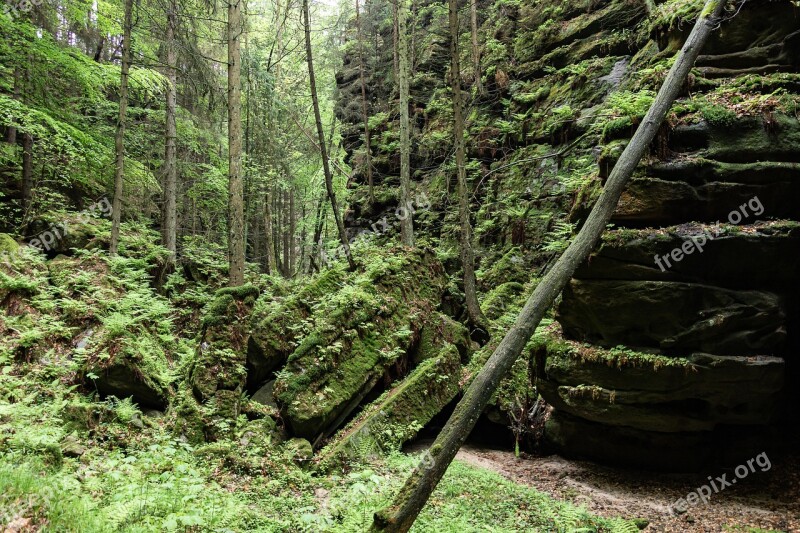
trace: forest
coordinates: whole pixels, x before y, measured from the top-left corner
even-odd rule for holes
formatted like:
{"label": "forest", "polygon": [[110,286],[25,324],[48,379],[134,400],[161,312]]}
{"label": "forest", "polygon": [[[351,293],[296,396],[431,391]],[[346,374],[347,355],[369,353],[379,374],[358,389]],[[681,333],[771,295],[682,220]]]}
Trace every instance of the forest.
{"label": "forest", "polygon": [[800,358],[800,216],[800,1],[781,0],[4,0],[0,17],[0,532],[240,532],[800,532]]}

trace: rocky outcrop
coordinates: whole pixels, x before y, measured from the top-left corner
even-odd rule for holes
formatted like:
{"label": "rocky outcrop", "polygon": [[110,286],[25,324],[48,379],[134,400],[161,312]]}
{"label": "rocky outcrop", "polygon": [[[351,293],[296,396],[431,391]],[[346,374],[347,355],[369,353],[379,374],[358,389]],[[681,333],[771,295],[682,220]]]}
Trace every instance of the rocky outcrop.
{"label": "rocky outcrop", "polygon": [[656,348],[662,352],[674,353],[700,351],[738,355],[772,354],[784,345],[786,333],[785,315],[779,295],[771,292],[735,290],[697,283],[665,281],[611,280],[574,280],[565,288],[559,310],[559,319],[568,337],[607,346],[624,345],[634,347]]}
{"label": "rocky outcrop", "polygon": [[180,386],[178,398],[175,403],[178,416],[176,428],[183,435],[193,441],[215,440],[232,435],[236,427],[236,422],[243,409],[242,400],[246,385],[247,320],[260,291],[250,284],[240,287],[220,289],[204,315],[201,338],[185,380]]}
{"label": "rocky outcrop", "polygon": [[[720,99],[723,90],[679,102],[651,157],[642,164],[624,192],[612,221],[615,226],[565,289],[557,310],[558,325],[538,334],[536,344],[538,393],[555,409],[544,430],[549,442],[564,451],[604,460],[657,468],[693,469],[714,458],[735,458],[747,433],[768,436],[770,424],[783,423],[793,404],[788,400],[800,377],[794,355],[800,345],[800,295],[795,279],[800,263],[800,210],[796,201],[800,193],[800,122],[775,101],[765,107],[754,104],[766,99],[745,81],[725,76],[799,71],[796,24],[764,19],[762,9],[788,16],[796,11],[786,2],[763,2],[757,7],[748,5],[712,42],[699,60],[694,85],[701,92],[725,87],[748,105]],[[607,127],[604,132],[608,145],[600,151],[601,181],[625,144]],[[657,40],[665,53],[677,49],[686,34],[671,24],[662,28]],[[794,90],[790,78],[780,91]],[[577,208],[573,213],[579,219],[585,211]]]}
{"label": "rocky outcrop", "polygon": [[321,464],[328,468],[343,460],[350,459],[363,459],[373,453],[387,453],[397,449],[405,442],[413,438],[419,430],[455,398],[460,389],[459,382],[461,375],[460,357],[457,348],[448,341],[437,343],[437,355],[425,360],[406,377],[371,404],[350,424],[340,432],[320,453],[318,459]]}
{"label": "rocky outcrop", "polygon": [[337,292],[329,293],[315,310],[315,318],[301,337],[278,376],[274,394],[293,433],[315,442],[337,429],[362,402],[382,383],[391,382],[395,377],[404,375],[426,328],[435,328],[439,316],[431,302],[440,301],[444,288],[444,271],[430,250],[398,250],[385,255],[379,264],[350,280]]}

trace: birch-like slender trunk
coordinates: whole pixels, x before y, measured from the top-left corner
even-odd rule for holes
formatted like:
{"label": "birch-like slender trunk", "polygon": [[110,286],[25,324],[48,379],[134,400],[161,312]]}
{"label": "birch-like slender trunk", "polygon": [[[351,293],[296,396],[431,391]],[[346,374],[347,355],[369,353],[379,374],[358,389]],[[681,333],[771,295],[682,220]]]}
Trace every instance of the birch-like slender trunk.
{"label": "birch-like slender trunk", "polygon": [[480,52],[478,36],[478,0],[468,0],[470,7],[471,35],[471,48],[474,73],[474,81],[477,93],[480,96],[484,94],[484,90],[482,80],[480,62]]}
{"label": "birch-like slender trunk", "polygon": [[[449,0],[449,18],[450,40],[451,70],[450,74],[453,104],[453,124],[454,146],[457,175],[457,189],[459,210],[460,232],[460,253],[463,272],[463,279],[466,305],[470,324],[476,327],[485,327],[485,318],[478,303],[477,295],[469,201],[469,190],[466,177],[466,160],[464,134],[464,112],[463,93],[461,89],[461,80],[459,50],[458,42],[459,36],[457,0]],[[474,0],[467,0],[474,4]]]}
{"label": "birch-like slender trunk", "polygon": [[356,266],[351,253],[345,229],[339,210],[333,185],[333,178],[330,166],[318,99],[314,72],[310,30],[309,0],[303,0],[303,12],[305,31],[305,41],[310,88],[319,143],[319,149],[321,154],[327,194],[330,201],[340,240],[350,269],[355,270]]}

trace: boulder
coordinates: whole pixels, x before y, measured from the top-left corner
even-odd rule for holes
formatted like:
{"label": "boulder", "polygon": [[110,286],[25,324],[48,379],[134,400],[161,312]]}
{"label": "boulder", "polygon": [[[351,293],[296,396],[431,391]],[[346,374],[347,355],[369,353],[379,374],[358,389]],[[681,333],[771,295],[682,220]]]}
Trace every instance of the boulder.
{"label": "boulder", "polygon": [[431,250],[390,249],[381,253],[381,257],[371,258],[371,265],[365,272],[352,275],[338,291],[331,292],[315,311],[310,331],[304,336],[290,356],[275,385],[275,396],[294,434],[314,441],[336,429],[380,382],[388,382],[407,371],[409,356],[418,342],[421,330],[436,314],[431,302],[440,302],[445,286],[444,270]]}
{"label": "boulder", "polygon": [[558,318],[567,337],[606,346],[621,345],[652,348],[668,353],[699,351],[723,355],[769,355],[780,352],[786,336],[785,317],[780,297],[772,292],[751,290],[734,290],[703,284],[667,281],[572,280],[564,290],[562,300],[558,307]]}
{"label": "boulder", "polygon": [[158,385],[155,381],[142,379],[142,373],[134,366],[120,361],[102,369],[98,368],[92,371],[98,376],[94,381],[94,385],[101,396],[114,396],[120,399],[132,398],[139,406],[162,410],[166,408],[167,402],[167,392],[165,387]]}
{"label": "boulder", "polygon": [[259,292],[252,284],[239,287],[220,289],[203,317],[201,338],[185,382],[180,387],[185,390],[180,396],[177,409],[180,420],[177,425],[184,434],[191,435],[193,440],[215,440],[228,435],[235,427],[242,409],[242,396],[245,389],[246,371],[247,321]]}
{"label": "boulder", "polygon": [[313,312],[313,307],[327,294],[335,293],[341,286],[345,274],[342,268],[333,268],[325,271],[311,280],[299,290],[287,296],[276,298],[270,294],[257,302],[249,321],[250,332],[247,343],[247,388],[252,391],[256,390],[268,380],[276,369],[283,365],[294,349],[296,341],[301,334],[300,323]]}
{"label": "boulder", "polygon": [[275,383],[275,380],[270,380],[253,394],[251,400],[260,404],[263,405],[276,408],[278,407],[273,395]]}
{"label": "boulder", "polygon": [[459,384],[461,366],[459,352],[454,345],[446,343],[437,356],[426,360],[369,406],[352,422],[337,435],[320,453],[320,463],[328,467],[343,459],[354,458],[364,459],[366,454],[374,452],[391,452],[416,435],[418,431],[455,398],[460,389]]}

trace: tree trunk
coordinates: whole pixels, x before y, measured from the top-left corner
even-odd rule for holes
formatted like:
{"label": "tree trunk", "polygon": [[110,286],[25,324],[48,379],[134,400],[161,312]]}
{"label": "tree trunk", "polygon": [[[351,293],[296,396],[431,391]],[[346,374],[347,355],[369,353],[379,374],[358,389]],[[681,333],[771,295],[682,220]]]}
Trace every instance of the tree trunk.
{"label": "tree trunk", "polygon": [[134,0],[125,0],[124,9],[124,16],[121,69],[119,110],[115,141],[115,167],[114,194],[112,202],[112,227],[109,251],[110,255],[116,255],[118,251],[123,192],[124,166],[124,136],[126,124],[126,116],[128,100],[128,77],[131,59],[132,6]]}
{"label": "tree trunk", "polygon": [[477,93],[480,97],[484,94],[484,90],[481,77],[480,56],[480,52],[478,36],[478,10],[477,8],[478,0],[468,0],[470,7],[471,31],[472,57],[474,73],[474,81]]}
{"label": "tree trunk", "polygon": [[266,269],[267,273],[273,275],[277,274],[275,254],[275,247],[273,239],[273,231],[271,201],[272,194],[266,193],[264,200],[264,229],[266,244],[266,259],[267,265]]}
{"label": "tree trunk", "polygon": [[310,258],[310,267],[312,271],[317,271],[321,270],[317,263],[317,259],[321,245],[320,242],[322,234],[324,219],[324,194],[319,197],[316,210],[313,239],[312,240]]}
{"label": "tree trunk", "polygon": [[[299,261],[296,267],[296,274],[302,274],[305,270],[305,261],[307,242],[307,235],[308,233],[307,224],[303,224],[299,244]],[[300,220],[306,221],[306,203],[302,201],[300,203],[301,207]],[[301,197],[306,197],[306,189]]]}
{"label": "tree trunk", "polygon": [[164,245],[171,254],[171,261],[175,260],[177,236],[177,172],[176,149],[177,140],[176,117],[177,80],[175,40],[176,19],[177,15],[176,11],[177,7],[175,1],[170,1],[168,7],[166,33],[165,37],[167,69],[166,110],[165,147],[164,172],[165,171],[163,207],[163,237]]}
{"label": "tree trunk", "polygon": [[401,233],[401,242],[407,246],[414,246],[413,223],[412,211],[410,203],[410,158],[409,81],[408,36],[408,0],[398,0],[398,33],[399,87],[400,127],[400,156],[401,160],[400,183],[401,189],[400,193]]}
{"label": "tree trunk", "polygon": [[362,110],[364,133],[365,163],[370,205],[375,202],[374,192],[371,154],[371,144],[369,124],[368,106],[366,92],[365,69],[363,39],[360,20],[359,9],[359,1],[356,0],[356,16],[357,38],[359,49],[359,73],[361,89],[362,103]]}
{"label": "tree trunk", "polygon": [[399,14],[398,2],[405,0],[392,0],[392,8],[393,26],[392,30],[393,46],[393,73],[396,84],[399,78],[399,19],[398,12]]}
{"label": "tree trunk", "polygon": [[229,286],[241,286],[244,282],[244,222],[242,164],[242,140],[240,75],[241,67],[240,38],[242,31],[241,0],[230,0],[228,7],[228,125],[229,147],[229,194],[228,219]]}
{"label": "tree trunk", "polygon": [[296,263],[296,213],[295,196],[296,192],[294,188],[292,188],[288,191],[289,197],[289,216],[288,247],[289,251],[288,262],[288,277],[293,277],[295,273]]}
{"label": "tree trunk", "polygon": [[309,75],[310,88],[319,142],[319,149],[321,153],[327,193],[330,201],[340,240],[350,269],[355,270],[356,266],[351,254],[344,225],[340,214],[333,186],[333,178],[330,167],[317,94],[316,83],[314,72],[310,32],[309,0],[303,0],[303,12],[305,31],[305,42]]}
{"label": "tree trunk", "polygon": [[575,270],[589,255],[602,234],[615,209],[627,182],[655,136],[669,109],[681,89],[692,66],[707,38],[718,24],[724,3],[720,0],[707,0],[703,10],[651,107],[615,166],[601,194],[582,229],[551,270],[539,284],[527,301],[515,323],[470,385],[448,421],[430,448],[430,460],[413,471],[391,505],[375,514],[372,530],[396,532],[408,531],[466,438],[503,377],[507,374],[540,322],[545,313],[571,277]]}
{"label": "tree trunk", "polygon": [[290,210],[289,191],[284,189],[282,199],[282,213],[283,223],[281,228],[283,243],[283,274],[285,278],[289,278],[291,274],[290,245],[290,227],[291,223],[290,216]]}
{"label": "tree trunk", "polygon": [[[457,171],[457,181],[460,227],[460,253],[463,272],[463,279],[466,304],[469,320],[472,326],[485,328],[485,319],[477,299],[474,260],[474,252],[472,246],[472,231],[470,219],[469,192],[466,175],[463,106],[463,97],[461,87],[460,63],[458,42],[459,37],[457,0],[449,0],[450,51],[451,57],[451,82],[453,106],[454,125],[453,129],[455,158]],[[468,0],[473,6],[475,0]]]}
{"label": "tree trunk", "polygon": [[[244,252],[245,260],[247,259],[248,249],[248,244],[250,240],[251,204],[251,184],[250,165],[249,163],[251,155],[251,132],[250,121],[252,104],[251,95],[251,90],[252,86],[250,72],[250,62],[245,69],[246,85],[246,91],[245,98],[246,104],[244,134],[244,159],[245,163],[244,170],[244,202],[243,211],[244,215],[243,222],[244,226],[243,231]],[[244,42],[245,52],[245,57],[248,57],[248,34],[245,34]]]}
{"label": "tree trunk", "polygon": [[[13,92],[13,98],[18,101],[20,92],[20,81],[21,77],[20,70],[19,66],[15,66],[14,71],[13,77],[14,81]],[[6,134],[6,143],[14,145],[17,141],[17,128],[13,126],[8,126]]]}
{"label": "tree trunk", "polygon": [[23,220],[29,220],[31,206],[33,194],[33,138],[31,134],[23,132],[22,137],[23,148],[22,155],[22,198]]}
{"label": "tree trunk", "polygon": [[275,270],[274,275],[282,275],[283,271],[283,266],[281,260],[281,233],[282,217],[281,202],[282,194],[278,191],[277,188],[273,191],[273,211],[275,214],[275,222],[273,225],[273,240],[274,248]]}
{"label": "tree trunk", "polygon": [[98,63],[102,62],[102,55],[105,43],[106,37],[104,34],[100,38],[96,47],[94,57],[94,61]]}

